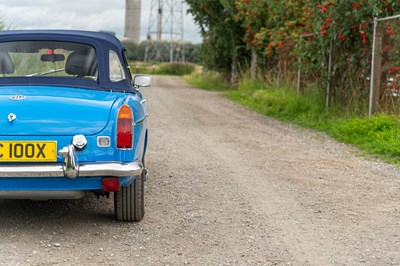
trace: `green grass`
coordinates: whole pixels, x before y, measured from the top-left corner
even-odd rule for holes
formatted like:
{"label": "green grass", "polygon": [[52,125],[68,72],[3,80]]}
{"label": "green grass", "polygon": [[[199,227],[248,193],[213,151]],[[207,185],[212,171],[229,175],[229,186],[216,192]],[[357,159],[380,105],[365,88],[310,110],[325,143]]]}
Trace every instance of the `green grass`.
{"label": "green grass", "polygon": [[355,117],[346,119],[340,119],[335,122],[335,127],[330,129],[328,133],[340,141],[352,144],[360,148],[369,154],[372,154],[387,161],[388,162],[399,165],[400,163],[400,123],[397,116],[381,114],[370,119],[366,118],[359,118]]}
{"label": "green grass", "polygon": [[184,76],[184,80],[189,84],[194,87],[203,89],[211,91],[222,91],[231,90],[235,88],[231,86],[231,84],[224,80],[222,76],[218,73],[214,72],[209,72],[203,73],[195,72],[190,75],[188,75]]}
{"label": "green grass", "polygon": [[238,90],[232,90],[225,93],[224,95],[232,100],[240,103],[259,113],[277,118],[281,120],[297,124],[304,127],[318,128],[316,129],[324,128],[325,124],[324,119],[331,115],[325,111],[323,96],[316,94],[310,94],[302,96],[297,95],[296,91],[288,86],[277,89],[269,86],[262,82],[244,81],[240,83]]}
{"label": "green grass", "polygon": [[138,74],[155,74],[155,71],[158,66],[158,64],[154,64],[148,63],[130,61],[129,64],[131,72],[133,75]]}
{"label": "green grass", "polygon": [[[238,89],[232,89],[222,92],[224,96],[249,108],[261,114],[273,117],[283,121],[299,125],[299,126],[325,132],[334,138],[342,142],[350,144],[360,148],[365,154],[369,154],[382,159],[390,163],[400,165],[400,123],[398,116],[381,114],[370,118],[355,112],[350,107],[344,108],[331,108],[327,111],[325,107],[325,96],[317,93],[309,93],[300,96],[296,93],[295,89],[289,86],[285,86],[277,88],[264,82],[244,80],[239,85]],[[215,84],[207,78],[207,85],[214,84],[210,87],[215,89]],[[204,86],[197,86],[197,82],[203,85],[201,81],[190,82],[193,86],[202,87]]]}
{"label": "green grass", "polygon": [[152,63],[134,62],[129,63],[132,74],[145,74],[168,75],[174,75],[179,76],[188,75],[192,73],[196,70],[196,65],[191,63],[182,63],[178,62],[172,63]]}
{"label": "green grass", "polygon": [[163,75],[174,75],[179,76],[188,75],[194,72],[195,70],[195,65],[190,63],[181,63],[177,62],[179,63],[166,63],[160,64],[156,70],[156,74]]}

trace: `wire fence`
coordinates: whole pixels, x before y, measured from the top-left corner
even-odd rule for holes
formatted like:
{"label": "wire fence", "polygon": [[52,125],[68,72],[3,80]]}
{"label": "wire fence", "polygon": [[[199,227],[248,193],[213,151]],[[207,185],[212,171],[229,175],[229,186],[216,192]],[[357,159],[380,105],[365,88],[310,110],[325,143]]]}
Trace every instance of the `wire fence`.
{"label": "wire fence", "polygon": [[[340,46],[337,42],[331,41],[328,49],[321,54],[312,54],[312,51],[317,51],[319,42],[316,34],[300,35],[300,55],[298,59],[297,90],[299,94],[303,93],[306,86],[304,86],[317,80],[322,81],[325,85],[326,103],[326,107],[329,107],[333,98],[337,97],[342,91],[348,101],[356,101],[361,99],[368,103],[369,117],[378,112],[395,113],[400,113],[400,15],[378,19],[374,19],[374,31],[372,37],[372,45],[369,47],[364,47],[363,51],[357,54],[352,54],[348,51],[341,50]],[[306,50],[311,54],[307,54]]]}
{"label": "wire fence", "polygon": [[400,37],[400,15],[378,19],[374,18],[374,27],[371,70],[370,94],[369,109],[369,116],[381,111],[392,113],[399,113],[400,109],[399,103],[400,103],[399,95],[400,81],[400,45],[399,41]]}

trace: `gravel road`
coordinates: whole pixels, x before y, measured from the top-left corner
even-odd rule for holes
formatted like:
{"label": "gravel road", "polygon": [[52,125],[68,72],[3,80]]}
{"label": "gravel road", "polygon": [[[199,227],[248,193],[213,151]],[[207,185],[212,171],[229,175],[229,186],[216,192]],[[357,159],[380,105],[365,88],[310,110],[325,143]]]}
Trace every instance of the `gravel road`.
{"label": "gravel road", "polygon": [[130,224],[115,221],[113,217],[113,199],[98,199],[92,196],[81,201],[49,201],[41,202],[0,200],[0,265],[227,265],[400,265],[400,172],[398,168],[379,162],[362,158],[357,150],[334,141],[324,135],[285,124],[253,113],[213,93],[190,88],[177,77],[154,77],[153,88],[142,90],[150,102],[150,136],[147,163],[151,176],[146,185],[146,214],[143,222]]}

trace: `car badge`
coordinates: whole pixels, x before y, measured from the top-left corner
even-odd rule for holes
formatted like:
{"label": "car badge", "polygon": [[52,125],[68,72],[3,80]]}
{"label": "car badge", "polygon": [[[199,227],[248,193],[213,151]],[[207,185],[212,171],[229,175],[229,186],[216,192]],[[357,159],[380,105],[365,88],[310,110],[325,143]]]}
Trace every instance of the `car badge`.
{"label": "car badge", "polygon": [[14,113],[10,113],[8,116],[8,118],[9,122],[13,122],[17,117]]}
{"label": "car badge", "polygon": [[26,99],[26,96],[22,95],[12,95],[14,96],[10,96],[9,99],[12,100],[22,100]]}

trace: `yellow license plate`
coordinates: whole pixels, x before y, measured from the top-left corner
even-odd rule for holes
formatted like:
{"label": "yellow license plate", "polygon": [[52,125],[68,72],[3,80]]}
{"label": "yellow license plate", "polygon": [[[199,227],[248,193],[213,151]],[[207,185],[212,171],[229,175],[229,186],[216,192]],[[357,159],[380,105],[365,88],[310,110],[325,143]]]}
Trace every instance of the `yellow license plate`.
{"label": "yellow license plate", "polygon": [[0,141],[0,162],[52,162],[56,161],[57,157],[57,141]]}

